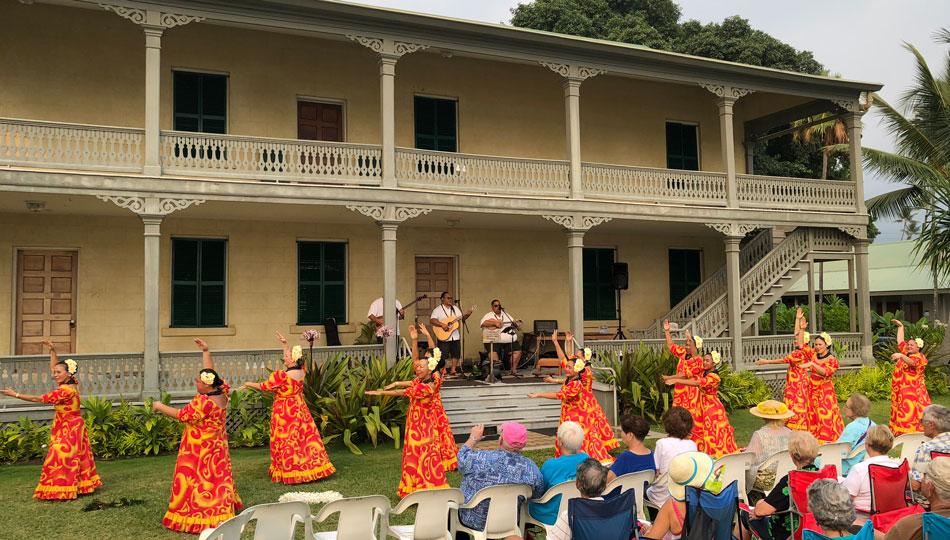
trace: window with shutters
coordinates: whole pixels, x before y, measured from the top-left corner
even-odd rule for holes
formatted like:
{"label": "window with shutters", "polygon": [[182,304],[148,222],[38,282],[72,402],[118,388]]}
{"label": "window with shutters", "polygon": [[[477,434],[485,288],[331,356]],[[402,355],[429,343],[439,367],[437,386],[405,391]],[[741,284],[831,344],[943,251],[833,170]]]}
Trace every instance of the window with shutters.
{"label": "window with shutters", "polygon": [[616,291],[613,286],[612,275],[612,266],[615,261],[615,250],[608,248],[583,248],[583,282],[584,320],[605,320],[616,319]]}
{"label": "window with shutters", "polygon": [[171,327],[226,327],[226,281],[227,241],[217,239],[172,238],[172,247]]}
{"label": "window with shutters", "polygon": [[328,242],[302,242],[298,243],[298,297],[297,324],[323,324],[326,317],[334,317],[339,324],[346,324],[346,243]]}
{"label": "window with shutters", "polygon": [[702,251],[694,249],[669,249],[669,273],[670,305],[671,309],[701,284],[702,280]]}
{"label": "window with shutters", "polygon": [[228,76],[224,75],[200,73],[187,71],[173,71],[173,103],[174,115],[173,130],[223,134],[227,132],[227,108]]}
{"label": "window with shutters", "polygon": [[419,96],[414,96],[414,111],[415,145],[418,149],[452,152],[458,152],[457,137],[457,100]]}
{"label": "window with shutters", "polygon": [[674,122],[666,122],[667,169],[699,170],[698,137],[698,125]]}

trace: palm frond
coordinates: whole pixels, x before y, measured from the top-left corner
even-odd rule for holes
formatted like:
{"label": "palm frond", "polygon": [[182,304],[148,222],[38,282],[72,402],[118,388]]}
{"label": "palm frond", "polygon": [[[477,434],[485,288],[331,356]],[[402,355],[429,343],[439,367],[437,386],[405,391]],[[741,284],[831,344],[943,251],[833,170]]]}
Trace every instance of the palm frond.
{"label": "palm frond", "polygon": [[867,200],[866,204],[869,213],[873,219],[896,219],[903,222],[905,216],[921,206],[927,196],[918,186],[911,186],[878,195]]}
{"label": "palm frond", "polygon": [[947,179],[945,175],[928,164],[907,156],[896,153],[887,152],[871,148],[863,148],[864,165],[870,170],[884,176],[891,181],[902,183],[908,183],[923,186]]}
{"label": "palm frond", "polygon": [[874,110],[882,116],[881,122],[889,135],[893,136],[897,144],[897,152],[901,154],[919,159],[925,159],[940,153],[938,145],[931,141],[927,133],[923,132],[918,125],[908,119],[900,112],[878,95],[875,95]]}
{"label": "palm frond", "polygon": [[943,43],[950,44],[950,28],[943,28],[934,33],[934,40],[938,43]]}

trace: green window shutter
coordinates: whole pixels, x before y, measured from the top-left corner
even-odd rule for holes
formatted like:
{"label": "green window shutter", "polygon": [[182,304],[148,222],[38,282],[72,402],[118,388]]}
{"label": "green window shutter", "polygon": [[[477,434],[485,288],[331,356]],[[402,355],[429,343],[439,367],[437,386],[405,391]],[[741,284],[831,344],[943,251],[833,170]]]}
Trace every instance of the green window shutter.
{"label": "green window shutter", "polygon": [[612,278],[612,268],[615,258],[614,249],[590,248],[584,248],[583,255],[583,280],[584,316],[585,320],[607,320],[616,318],[616,291],[613,287]]}
{"label": "green window shutter", "polygon": [[699,286],[702,282],[701,259],[701,250],[689,249],[669,249],[669,271],[670,307],[672,308]]}
{"label": "green window shutter", "polygon": [[346,244],[327,242],[298,242],[298,309],[297,318],[298,324],[323,324],[325,317],[334,317],[340,325],[346,322]]}
{"label": "green window shutter", "polygon": [[226,241],[220,240],[178,239],[174,238],[172,245],[171,327],[220,327],[226,325]]}
{"label": "green window shutter", "polygon": [[227,96],[228,76],[179,71],[173,71],[174,130],[210,133],[227,133]]}
{"label": "green window shutter", "polygon": [[420,149],[453,152],[457,152],[457,104],[456,100],[414,96],[414,112],[415,146]]}
{"label": "green window shutter", "polygon": [[672,122],[666,122],[667,169],[699,170],[697,126],[695,125]]}

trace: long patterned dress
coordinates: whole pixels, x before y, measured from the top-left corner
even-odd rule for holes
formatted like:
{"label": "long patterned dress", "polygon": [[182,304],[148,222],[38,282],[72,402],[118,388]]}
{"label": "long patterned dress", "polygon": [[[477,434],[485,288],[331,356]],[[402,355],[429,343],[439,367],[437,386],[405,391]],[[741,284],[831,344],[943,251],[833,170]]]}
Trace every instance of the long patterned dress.
{"label": "long patterned dress", "polygon": [[[197,534],[207,528],[212,528],[234,516],[243,506],[235,490],[226,429],[226,408],[219,407],[207,395],[199,394],[187,405],[179,411],[178,420],[186,425],[182,438],[174,475],[169,507],[162,522],[163,526],[175,530]],[[226,395],[229,390],[229,385],[223,384],[221,388]]]}
{"label": "long patterned dress", "polygon": [[422,489],[449,488],[444,470],[438,436],[435,431],[434,394],[433,388],[417,379],[412,386],[405,390],[405,394],[410,400],[405,429],[401,478],[397,494],[401,497]]}
{"label": "long patterned dress", "polygon": [[[693,417],[694,427],[689,439],[699,444],[703,437],[702,430],[702,417],[700,391],[698,387],[676,384],[673,393],[673,406],[683,407],[689,411]],[[703,374],[703,362],[702,357],[695,357],[687,359],[687,351],[685,347],[673,344],[670,348],[670,352],[678,359],[676,374],[689,378],[696,378]]]}
{"label": "long patterned dress", "polygon": [[[924,408],[931,404],[929,393],[926,387],[924,374],[928,360],[921,352],[908,356],[915,361],[915,366],[910,366],[904,361],[898,361],[894,368],[892,384],[890,426],[891,430],[895,436],[902,434],[922,431],[920,423]],[[900,342],[898,351],[906,355],[906,342]]]}
{"label": "long patterned dress", "polygon": [[440,391],[442,386],[443,380],[441,376],[437,374],[433,374],[435,385],[432,408],[434,416],[434,423],[438,438],[443,467],[446,472],[458,469],[457,460],[458,447],[455,442],[454,436],[441,399]]}
{"label": "long patterned dress", "polygon": [[797,349],[783,359],[788,366],[784,398],[784,404],[795,414],[785,422],[787,427],[794,430],[810,431],[809,424],[809,408],[810,396],[806,370],[800,367],[803,363],[810,361],[814,353],[813,349],[807,344],[803,344],[801,348]]}
{"label": "long patterned dress", "polygon": [[722,379],[717,373],[710,373],[697,379],[701,393],[702,423],[702,439],[696,443],[699,452],[705,452],[715,459],[724,455],[739,452],[734,437],[734,430],[729,421],[725,409],[718,396],[718,388]]}
{"label": "long patterned dress", "polygon": [[85,424],[80,413],[80,400],[78,390],[68,385],[61,385],[56,389],[41,396],[42,402],[54,405],[55,411],[51,430],[48,454],[44,461],[40,481],[34,493],[33,498],[59,500],[76,499],[78,494],[88,494],[103,485],[97,473]]}
{"label": "long patterned dress", "polygon": [[271,464],[269,470],[273,482],[282,482],[286,484],[295,484],[309,482],[324,478],[334,473],[335,469],[330,461],[310,411],[302,397],[304,380],[296,380],[289,376],[286,371],[279,370],[273,372],[267,381],[261,384],[261,390],[275,392],[271,418],[270,439]]}
{"label": "long patterned dress", "polygon": [[591,428],[595,430],[594,432],[599,434],[605,449],[609,451],[620,446],[620,444],[617,440],[610,423],[593,393],[592,387],[594,378],[590,369],[585,369],[581,375],[585,391],[584,399],[589,402],[589,408],[592,412],[592,424]]}
{"label": "long patterned dress", "polygon": [[825,370],[825,375],[819,375],[816,369],[810,369],[810,376],[808,377],[810,398],[809,417],[809,424],[812,433],[819,442],[834,442],[839,439],[844,427],[834,388],[833,379],[834,372],[840,367],[837,359],[829,354],[822,363],[816,354],[815,359]]}
{"label": "long patterned dress", "polygon": [[[561,402],[560,423],[571,421],[578,423],[584,430],[585,434],[583,444],[580,452],[586,453],[591,457],[603,463],[612,463],[613,459],[604,447],[603,440],[599,433],[599,428],[593,424],[594,420],[589,400],[585,398],[586,391],[582,380],[577,379],[565,382],[560,391],[556,392],[556,396]],[[555,450],[555,457],[560,457],[562,452],[556,439]]]}

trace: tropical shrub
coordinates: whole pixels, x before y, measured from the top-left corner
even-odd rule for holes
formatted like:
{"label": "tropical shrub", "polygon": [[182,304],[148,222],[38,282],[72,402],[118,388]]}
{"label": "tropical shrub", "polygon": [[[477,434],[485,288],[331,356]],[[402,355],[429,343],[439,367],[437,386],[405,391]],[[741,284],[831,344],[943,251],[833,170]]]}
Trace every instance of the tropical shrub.
{"label": "tropical shrub", "polygon": [[634,414],[639,415],[654,423],[658,423],[661,416],[672,405],[672,387],[665,385],[660,376],[674,373],[676,369],[677,359],[665,349],[658,351],[652,350],[641,343],[635,350],[629,350],[625,347],[620,355],[612,353],[599,353],[594,364],[614,369],[616,376],[606,371],[597,371],[597,377],[603,382],[616,386],[621,414]]}
{"label": "tropical shrub", "polygon": [[50,426],[40,426],[28,418],[20,416],[18,423],[5,426],[0,432],[0,460],[7,462],[21,461],[44,457],[47,453],[50,434]]}
{"label": "tropical shrub", "polygon": [[252,390],[231,392],[230,397],[228,416],[230,418],[239,417],[240,422],[234,423],[239,427],[229,432],[228,437],[230,447],[257,447],[269,444],[270,425],[273,396],[272,392],[264,392]]}
{"label": "tropical shrub", "polygon": [[730,412],[737,409],[751,407],[762,401],[774,398],[772,391],[764,381],[751,371],[734,372],[726,367],[720,370],[721,382],[719,388],[719,397],[725,408]]}
{"label": "tropical shrub", "polygon": [[836,374],[834,383],[836,396],[839,401],[845,401],[855,392],[865,395],[869,400],[889,400],[891,394],[893,371],[893,364],[889,362],[880,362],[873,366],[865,366],[860,369]]}

